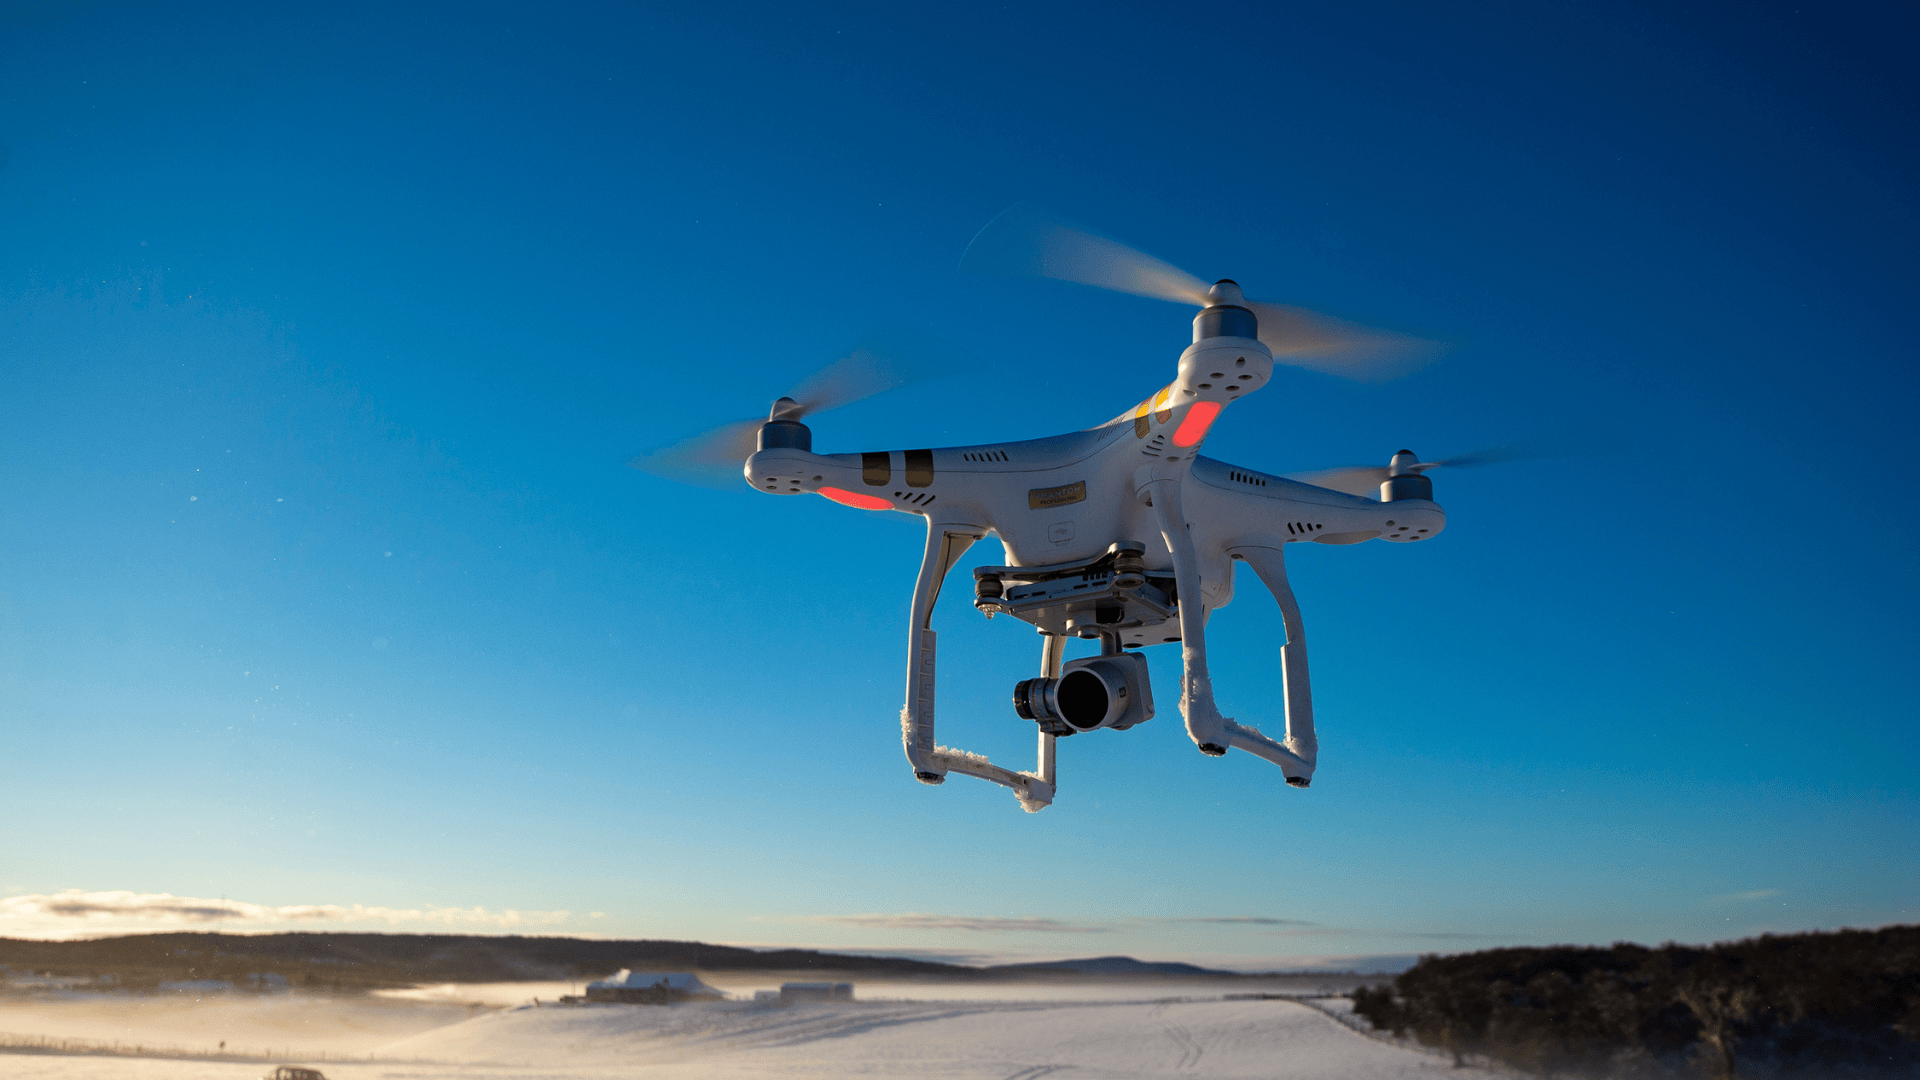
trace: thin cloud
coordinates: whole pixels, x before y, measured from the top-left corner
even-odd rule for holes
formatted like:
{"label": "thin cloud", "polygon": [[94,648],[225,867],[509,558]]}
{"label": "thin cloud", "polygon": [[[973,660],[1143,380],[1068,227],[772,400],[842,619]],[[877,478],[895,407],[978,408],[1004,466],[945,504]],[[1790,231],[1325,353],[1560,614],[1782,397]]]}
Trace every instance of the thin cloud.
{"label": "thin cloud", "polygon": [[1475,932],[1369,929],[1320,925],[1307,920],[1251,915],[1142,917],[1104,921],[1073,921],[1043,917],[1009,918],[949,915],[926,913],[874,913],[868,914],[801,917],[790,921],[843,925],[876,930],[947,931],[1002,933],[1096,934],[1131,931],[1140,932],[1151,926],[1200,925],[1244,927],[1257,936],[1297,938],[1358,938],[1451,941],[1481,940],[1493,935]]}
{"label": "thin cloud", "polygon": [[1009,918],[954,916],[924,913],[901,913],[811,917],[803,921],[848,925],[873,929],[938,930],[946,931],[1068,933],[1079,934],[1112,932],[1116,927],[1087,923],[1077,923],[1048,918]]}
{"label": "thin cloud", "polygon": [[1712,898],[1716,902],[1747,902],[1770,899],[1784,894],[1782,889],[1758,889],[1721,894]]}
{"label": "thin cloud", "polygon": [[1306,927],[1315,926],[1312,922],[1304,920],[1257,916],[1215,916],[1209,917],[1192,916],[1188,917],[1164,917],[1143,919],[1138,921],[1154,923],[1189,924],[1207,924]]}
{"label": "thin cloud", "polygon": [[483,907],[394,908],[385,906],[318,904],[273,906],[226,899],[186,897],[163,893],[70,890],[56,894],[33,894],[0,898],[0,932],[15,930],[53,930],[100,929],[108,925],[253,927],[283,924],[332,923],[418,923],[504,927],[551,925],[567,921],[570,911],[489,910]]}
{"label": "thin cloud", "polygon": [[884,929],[952,930],[983,932],[1106,933],[1140,925],[1207,924],[1265,927],[1309,927],[1315,925],[1307,921],[1261,916],[1221,916],[1145,917],[1104,922],[1080,921],[1036,917],[1014,918],[959,916],[924,913],[883,913],[837,916],[818,916],[799,920]]}
{"label": "thin cloud", "polygon": [[121,917],[191,923],[209,922],[223,919],[247,917],[241,905],[218,902],[209,903],[163,894],[96,893],[58,896],[26,896],[0,901],[0,910],[10,915],[31,917],[36,915],[66,918]]}
{"label": "thin cloud", "polygon": [[1331,927],[1308,924],[1301,927],[1270,931],[1269,936],[1294,937],[1312,937],[1341,936],[1363,938],[1409,939],[1430,940],[1475,940],[1487,938],[1493,935],[1476,932],[1421,931],[1403,930],[1374,930],[1346,927]]}

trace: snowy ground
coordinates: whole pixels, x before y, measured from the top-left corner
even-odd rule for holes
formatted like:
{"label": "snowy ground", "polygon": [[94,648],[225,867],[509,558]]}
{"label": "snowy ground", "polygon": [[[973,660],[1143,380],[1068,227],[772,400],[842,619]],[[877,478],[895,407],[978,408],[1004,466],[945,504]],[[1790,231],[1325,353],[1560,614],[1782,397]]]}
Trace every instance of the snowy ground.
{"label": "snowy ground", "polygon": [[[286,1063],[318,1065],[331,1080],[611,1080],[617,1076],[669,1080],[807,1080],[849,1077],[902,1077],[977,1080],[1110,1080],[1179,1077],[1363,1080],[1474,1075],[1438,1059],[1375,1042],[1309,1007],[1278,1000],[1065,1000],[880,1001],[786,1007],[737,1001],[672,1006],[519,1007],[472,1014],[371,1047],[384,1061],[347,1063],[287,1057]],[[0,1054],[0,1073],[17,1080],[251,1080],[267,1070],[266,1064],[145,1058]],[[340,1031],[368,1020],[353,1010],[383,1007],[347,1004],[342,1016],[321,1016],[319,1003],[308,1003],[317,1013],[303,1026],[314,1032],[334,1032],[334,1046],[346,1050]],[[387,1025],[427,1023],[444,1004],[390,1001]],[[0,1008],[0,1030],[23,1031],[19,1009]]]}
{"label": "snowy ground", "polygon": [[[365,1054],[393,1041],[468,1019],[492,1009],[442,1001],[388,1001],[373,997],[313,995],[295,993],[186,995],[182,994],[70,993],[0,1000],[0,1032],[111,1043],[138,1044],[211,1052],[223,1041],[228,1049],[251,1053],[277,1052],[283,1048],[312,1055],[320,1052]],[[20,1059],[0,1056],[0,1076],[9,1076]]]}

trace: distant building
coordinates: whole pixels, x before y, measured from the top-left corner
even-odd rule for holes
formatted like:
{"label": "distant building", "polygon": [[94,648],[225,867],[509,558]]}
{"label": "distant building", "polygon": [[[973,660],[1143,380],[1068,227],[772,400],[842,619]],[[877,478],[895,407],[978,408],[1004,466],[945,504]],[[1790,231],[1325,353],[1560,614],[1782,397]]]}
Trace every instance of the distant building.
{"label": "distant building", "polygon": [[221,980],[170,980],[158,982],[158,992],[201,995],[206,994],[222,994],[232,992],[235,987],[231,981]]}
{"label": "distant building", "polygon": [[21,974],[0,974],[0,983],[14,990],[63,992],[85,988],[96,984],[93,976],[56,976],[49,973],[36,975],[29,970]]}
{"label": "distant building", "polygon": [[584,996],[587,1001],[644,1004],[664,1004],[689,1000],[715,1000],[725,998],[724,993],[701,982],[694,974],[687,972],[639,972],[623,969],[610,979],[589,983]]}
{"label": "distant building", "polygon": [[853,984],[845,982],[791,982],[782,984],[778,999],[783,1003],[853,1001]]}

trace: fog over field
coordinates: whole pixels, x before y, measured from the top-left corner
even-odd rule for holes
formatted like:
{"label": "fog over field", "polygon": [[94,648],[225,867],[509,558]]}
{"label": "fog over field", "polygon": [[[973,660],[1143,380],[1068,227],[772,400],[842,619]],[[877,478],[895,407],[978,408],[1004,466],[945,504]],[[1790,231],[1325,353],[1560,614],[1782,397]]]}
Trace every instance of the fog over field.
{"label": "fog over field", "polygon": [[[0,1056],[7,1076],[39,1080],[254,1078],[278,1062],[319,1066],[331,1080],[494,1078],[572,1080],[637,1074],[662,1078],[912,1076],[1025,1080],[1058,1072],[1088,1078],[1209,1077],[1303,1077],[1363,1080],[1435,1075],[1447,1061],[1372,1040],[1308,1005],[1282,1000],[1222,1000],[1220,986],[1166,982],[1099,982],[987,987],[946,983],[873,984],[854,1003],[794,1005],[738,1000],[657,1006],[531,1004],[532,992],[553,990],[557,984],[497,984],[342,999],[290,994],[211,996],[84,995],[0,1004],[0,1031],[213,1051],[224,1038],[230,1051],[254,1054],[273,1046],[287,1047],[268,1061],[34,1054]],[[517,993],[523,1003],[501,1008],[432,1000],[449,989],[497,999]]]}
{"label": "fog over field", "polygon": [[73,994],[54,999],[0,1001],[0,1032],[212,1052],[224,1041],[231,1051],[258,1052],[288,1048],[304,1053],[365,1054],[395,1040],[461,1021],[495,1007],[446,1002],[288,993],[284,994],[214,994],[201,997],[177,994]]}

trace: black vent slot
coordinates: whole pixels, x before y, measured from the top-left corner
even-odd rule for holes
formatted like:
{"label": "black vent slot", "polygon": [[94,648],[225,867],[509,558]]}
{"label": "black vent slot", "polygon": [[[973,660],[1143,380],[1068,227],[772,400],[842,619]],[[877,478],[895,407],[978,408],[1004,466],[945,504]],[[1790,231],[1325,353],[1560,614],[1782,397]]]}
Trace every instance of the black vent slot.
{"label": "black vent slot", "polygon": [[1002,450],[989,450],[991,451],[963,452],[963,460],[971,462],[1010,462],[1008,455]]}
{"label": "black vent slot", "polygon": [[1237,470],[1230,470],[1231,479],[1254,486],[1261,487],[1267,486],[1266,479]]}

